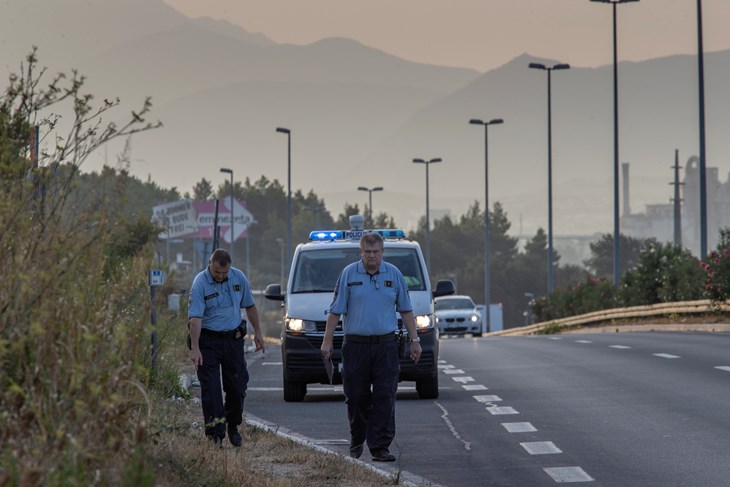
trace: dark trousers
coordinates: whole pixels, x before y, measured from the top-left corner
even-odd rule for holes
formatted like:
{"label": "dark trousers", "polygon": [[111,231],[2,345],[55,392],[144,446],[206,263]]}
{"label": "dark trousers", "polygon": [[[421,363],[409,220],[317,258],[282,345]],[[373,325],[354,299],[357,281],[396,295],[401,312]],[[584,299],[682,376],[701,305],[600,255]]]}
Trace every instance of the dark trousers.
{"label": "dark trousers", "polygon": [[[203,360],[202,366],[198,367],[197,375],[201,388],[201,399],[205,425],[205,434],[209,437],[215,436],[222,439],[226,436],[226,424],[238,426],[242,423],[243,408],[249,377],[244,356],[244,338],[235,339],[201,334],[199,344]],[[221,371],[222,373],[222,391],[221,390]],[[222,392],[225,392],[225,402]]]}
{"label": "dark trousers", "polygon": [[345,393],[352,445],[360,445],[366,441],[370,452],[389,448],[395,434],[395,405],[399,374],[398,343],[394,341],[374,344],[362,343],[352,343],[345,341],[342,351],[343,363],[343,388]]}

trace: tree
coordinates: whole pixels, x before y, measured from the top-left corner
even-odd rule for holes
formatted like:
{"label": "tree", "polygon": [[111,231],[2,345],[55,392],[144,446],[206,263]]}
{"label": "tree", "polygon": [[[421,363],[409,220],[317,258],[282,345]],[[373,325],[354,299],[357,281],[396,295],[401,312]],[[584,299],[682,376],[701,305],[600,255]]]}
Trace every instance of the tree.
{"label": "tree", "polygon": [[[591,257],[583,263],[596,277],[609,277],[613,276],[613,234],[603,234],[599,240],[590,244],[591,253]],[[633,238],[620,233],[620,249],[621,271],[624,273],[632,269],[639,263],[641,251],[649,245],[658,242],[653,238],[645,239]]]}
{"label": "tree", "polygon": [[193,186],[193,196],[192,196],[194,200],[201,200],[205,201],[211,199],[213,194],[213,190],[211,182],[204,178]]}

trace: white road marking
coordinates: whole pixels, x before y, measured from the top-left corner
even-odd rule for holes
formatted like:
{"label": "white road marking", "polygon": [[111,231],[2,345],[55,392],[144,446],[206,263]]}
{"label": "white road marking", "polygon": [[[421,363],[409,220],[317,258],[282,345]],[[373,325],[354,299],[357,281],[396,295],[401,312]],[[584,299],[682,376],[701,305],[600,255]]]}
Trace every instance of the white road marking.
{"label": "white road marking", "polygon": [[589,344],[593,342],[590,340],[577,340],[574,342],[578,343],[582,343]]}
{"label": "white road marking", "polygon": [[498,396],[496,395],[476,395],[478,396],[473,396],[475,400],[482,403],[491,402],[499,402],[503,400]]}
{"label": "white road marking", "polygon": [[249,387],[248,386],[247,391],[249,391],[268,392],[273,391],[282,391],[284,387]]}
{"label": "white road marking", "polygon": [[511,407],[503,407],[494,406],[490,407],[485,408],[490,414],[495,415],[509,415],[518,414],[520,413]]}
{"label": "white road marking", "polygon": [[725,371],[730,372],[730,366],[718,366],[714,367],[714,368]]}
{"label": "white road marking", "polygon": [[574,467],[558,467],[544,468],[543,470],[557,483],[591,482],[595,480],[586,473],[582,468],[576,466]]}
{"label": "white road marking", "polygon": [[545,441],[541,442],[521,442],[520,444],[529,454],[533,455],[554,454],[558,454],[563,452],[552,442],[550,441]]}
{"label": "white road marking", "polygon": [[548,339],[553,340],[562,340],[562,338],[560,337],[548,337]]}
{"label": "white road marking", "polygon": [[470,442],[466,442],[459,434],[456,430],[453,424],[448,417],[448,412],[440,403],[436,402],[435,405],[441,409],[443,413],[441,417],[447,425],[452,433],[453,436],[464,445],[465,450],[470,450]]}
{"label": "white road marking", "polygon": [[457,382],[464,383],[469,382],[473,382],[476,380],[473,378],[468,376],[465,376],[461,377],[452,377],[453,380]]}
{"label": "white road marking", "polygon": [[609,348],[622,349],[628,349],[632,348],[630,346],[618,345],[610,345]]}
{"label": "white road marking", "polygon": [[448,363],[444,360],[438,360],[438,361],[439,364],[443,364]]}
{"label": "white road marking", "polygon": [[470,385],[463,385],[462,387],[467,391],[484,390],[488,390],[487,386],[481,385],[474,384]]}
{"label": "white road marking", "polygon": [[680,358],[680,356],[673,355],[665,353],[656,353],[652,355],[663,358],[672,359]]}
{"label": "white road marking", "polygon": [[500,423],[509,433],[513,433],[534,432],[538,430],[529,422],[514,422],[512,423]]}
{"label": "white road marking", "polygon": [[436,366],[438,367],[436,368],[441,369],[450,369],[454,368],[454,366],[449,364],[441,364]]}
{"label": "white road marking", "polygon": [[262,362],[261,365],[275,365],[280,366],[284,364],[281,362]]}
{"label": "white road marking", "polygon": [[442,371],[446,374],[463,374],[465,373],[464,370],[460,369],[445,369]]}

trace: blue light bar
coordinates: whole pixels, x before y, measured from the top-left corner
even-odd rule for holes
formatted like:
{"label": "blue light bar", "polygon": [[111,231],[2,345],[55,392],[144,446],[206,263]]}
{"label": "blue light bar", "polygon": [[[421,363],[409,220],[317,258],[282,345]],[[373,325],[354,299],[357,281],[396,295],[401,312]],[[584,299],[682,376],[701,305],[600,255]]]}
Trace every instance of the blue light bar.
{"label": "blue light bar", "polygon": [[312,231],[309,235],[309,240],[314,241],[352,240],[359,239],[366,233],[376,233],[387,239],[405,239],[405,232],[400,229],[376,229],[374,230],[350,230],[346,231],[334,230]]}

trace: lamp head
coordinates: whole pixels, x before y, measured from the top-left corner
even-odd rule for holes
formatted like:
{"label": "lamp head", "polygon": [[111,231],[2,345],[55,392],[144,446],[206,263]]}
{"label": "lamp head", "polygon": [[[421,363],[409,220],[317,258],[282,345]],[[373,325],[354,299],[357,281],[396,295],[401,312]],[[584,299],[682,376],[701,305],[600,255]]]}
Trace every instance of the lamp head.
{"label": "lamp head", "polygon": [[228,168],[220,168],[220,172],[223,173],[233,174],[233,170]]}
{"label": "lamp head", "polygon": [[491,119],[487,124],[487,125],[502,124],[504,123],[503,119]]}
{"label": "lamp head", "polygon": [[276,132],[288,134],[290,134],[290,129],[285,128],[281,127],[277,127],[276,130]]}
{"label": "lamp head", "polygon": [[547,69],[545,65],[540,63],[530,63],[528,68],[545,70]]}
{"label": "lamp head", "polygon": [[570,69],[570,66],[571,65],[562,63],[563,64],[558,64],[553,66],[552,69],[555,70],[563,70]]}
{"label": "lamp head", "polygon": [[479,119],[470,119],[469,124],[480,125],[484,125],[483,121]]}
{"label": "lamp head", "polygon": [[370,191],[369,188],[361,186],[360,185],[357,189],[357,190],[362,191]]}
{"label": "lamp head", "polygon": [[373,190],[371,191],[383,191],[383,187],[375,187],[371,189]]}

